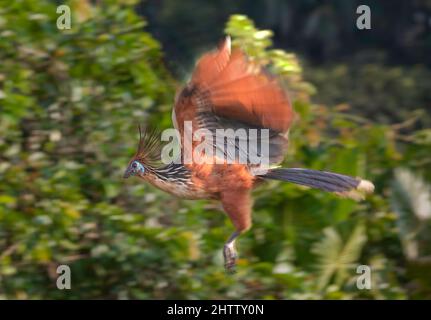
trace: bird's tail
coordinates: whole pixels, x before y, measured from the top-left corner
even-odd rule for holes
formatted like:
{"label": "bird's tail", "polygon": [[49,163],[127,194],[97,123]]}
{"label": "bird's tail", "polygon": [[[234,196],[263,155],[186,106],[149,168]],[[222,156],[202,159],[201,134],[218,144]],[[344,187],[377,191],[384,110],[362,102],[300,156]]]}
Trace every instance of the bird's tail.
{"label": "bird's tail", "polygon": [[374,185],[369,181],[340,174],[330,172],[307,169],[295,168],[276,168],[269,170],[266,174],[259,176],[266,179],[285,181],[326,191],[335,193],[339,195],[356,199],[362,199],[365,194],[372,193],[374,190]]}

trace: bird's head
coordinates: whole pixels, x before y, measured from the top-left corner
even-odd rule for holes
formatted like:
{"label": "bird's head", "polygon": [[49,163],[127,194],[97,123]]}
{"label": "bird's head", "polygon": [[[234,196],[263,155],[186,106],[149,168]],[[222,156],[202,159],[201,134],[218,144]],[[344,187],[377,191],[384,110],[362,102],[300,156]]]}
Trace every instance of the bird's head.
{"label": "bird's head", "polygon": [[142,131],[139,125],[139,140],[138,149],[136,153],[131,160],[124,173],[123,178],[128,178],[128,177],[136,175],[143,178],[149,174],[154,171],[155,166],[160,158],[160,147],[159,143],[160,135],[158,131],[154,129],[147,129]]}
{"label": "bird's head", "polygon": [[125,171],[123,178],[127,178],[135,175],[142,176],[144,175],[146,170],[144,165],[142,163],[137,160],[133,160],[129,165]]}

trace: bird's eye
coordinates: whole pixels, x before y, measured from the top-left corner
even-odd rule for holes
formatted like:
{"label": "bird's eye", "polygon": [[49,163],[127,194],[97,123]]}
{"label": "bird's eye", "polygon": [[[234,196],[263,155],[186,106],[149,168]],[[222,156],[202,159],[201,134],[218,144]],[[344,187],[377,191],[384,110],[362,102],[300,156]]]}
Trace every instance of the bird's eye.
{"label": "bird's eye", "polygon": [[133,162],[132,167],[135,168],[137,167],[137,163],[135,162]]}

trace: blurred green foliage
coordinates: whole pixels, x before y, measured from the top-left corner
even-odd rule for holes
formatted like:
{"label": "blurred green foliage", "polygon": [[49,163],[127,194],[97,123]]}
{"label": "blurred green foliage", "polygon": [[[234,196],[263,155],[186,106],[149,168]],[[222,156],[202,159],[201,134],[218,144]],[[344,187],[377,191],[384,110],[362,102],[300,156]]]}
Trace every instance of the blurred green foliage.
{"label": "blurred green foliage", "polygon": [[375,58],[363,63],[356,61],[349,64],[344,63],[334,64],[325,67],[309,66],[306,78],[319,88],[317,99],[322,103],[329,104],[349,104],[353,113],[361,115],[380,123],[391,123],[402,122],[408,119],[416,119],[415,126],[408,128],[429,128],[431,124],[431,110],[425,111],[424,107],[431,106],[431,82],[427,80],[431,78],[431,72],[422,65],[416,65],[411,67],[387,66],[379,58]]}
{"label": "blurred green foliage", "polygon": [[[391,126],[374,122],[348,112],[348,105],[329,106],[312,103],[310,95],[316,90],[302,78],[301,64],[293,53],[270,49],[272,31],[258,30],[246,16],[232,16],[225,31],[256,60],[270,67],[291,89],[297,118],[291,133],[291,142],[285,165],[329,170],[366,177],[376,184],[376,193],[361,203],[293,185],[271,182],[255,191],[254,227],[238,241],[240,256],[238,273],[231,277],[223,272],[221,247],[233,228],[219,209],[218,204],[206,201],[185,201],[174,198],[136,179],[122,180],[122,174],[137,143],[137,124],[149,123],[164,127],[170,126],[170,109],[177,84],[165,69],[160,45],[143,29],[145,22],[134,13],[133,1],[104,1],[93,7],[86,1],[70,1],[73,21],[71,30],[57,30],[56,25],[56,6],[48,1],[19,0],[0,7],[0,262],[0,297],[14,299],[135,298],[139,299],[176,298],[202,299],[217,298],[282,299],[431,298],[429,265],[430,243],[430,218],[420,210],[431,210],[426,201],[431,179],[431,130],[422,130],[406,134],[403,130],[410,122]],[[68,264],[72,271],[72,289],[63,291],[56,289],[56,267],[61,264]],[[372,268],[372,290],[356,289],[356,266],[366,264]],[[425,186],[415,193],[420,201],[409,196],[400,205],[401,196],[411,184]],[[402,227],[401,219],[415,221],[420,218],[421,230]],[[394,175],[394,171],[400,167],[415,173]],[[418,201],[425,204],[419,209],[413,204]],[[411,254],[412,242],[418,250]],[[371,84],[373,79],[362,79]]]}

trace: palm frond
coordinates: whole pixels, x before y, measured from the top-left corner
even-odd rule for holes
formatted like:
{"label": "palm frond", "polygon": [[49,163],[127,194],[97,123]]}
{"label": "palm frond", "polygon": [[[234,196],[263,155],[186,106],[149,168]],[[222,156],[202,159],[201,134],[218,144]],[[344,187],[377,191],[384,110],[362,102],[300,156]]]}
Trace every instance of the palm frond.
{"label": "palm frond", "polygon": [[398,200],[403,202],[402,206],[411,210],[414,215],[420,220],[426,220],[431,219],[431,186],[425,182],[422,178],[415,174],[411,171],[406,169],[397,169],[395,172],[395,180],[393,185],[396,196],[394,200]]}
{"label": "palm frond", "polygon": [[367,238],[365,232],[365,228],[363,224],[358,224],[347,241],[343,246],[344,241],[339,234],[334,228],[330,227],[324,230],[324,236],[322,240],[314,244],[312,251],[317,257],[317,267],[319,272],[318,289],[321,290],[325,288],[331,281],[331,280],[335,275],[335,282],[340,286],[352,271],[356,261],[359,257]]}
{"label": "palm frond", "polygon": [[431,186],[425,182],[422,178],[418,176],[408,169],[397,169],[395,172],[395,177],[392,183],[392,191],[390,201],[392,208],[397,215],[397,224],[402,245],[405,256],[410,260],[418,258],[419,254],[419,248],[418,237],[424,226],[423,221],[431,219]]}

